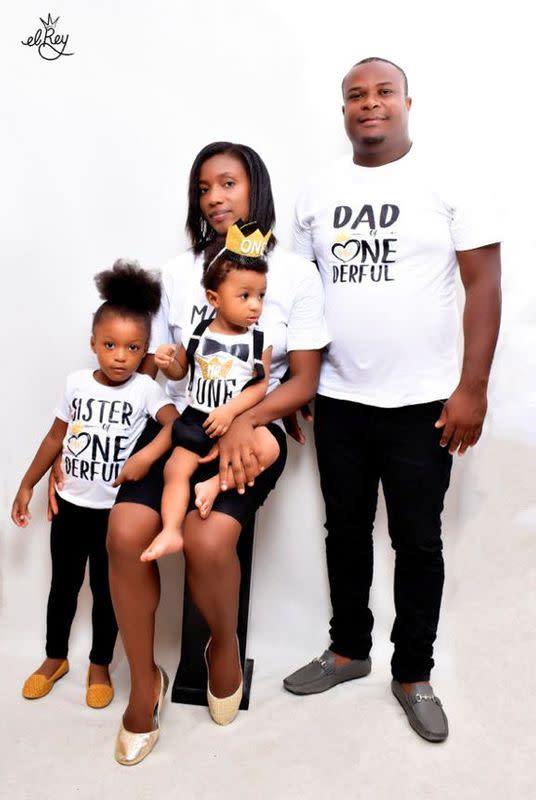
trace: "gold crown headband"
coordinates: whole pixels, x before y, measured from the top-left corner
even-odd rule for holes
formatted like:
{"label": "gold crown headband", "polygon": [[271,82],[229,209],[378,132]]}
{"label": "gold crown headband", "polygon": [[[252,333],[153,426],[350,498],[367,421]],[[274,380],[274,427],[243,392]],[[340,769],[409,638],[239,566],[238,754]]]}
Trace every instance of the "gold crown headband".
{"label": "gold crown headband", "polygon": [[[238,223],[234,223],[228,230],[226,235],[225,246],[217,254],[207,266],[207,271],[219,257],[226,253],[232,259],[233,255],[243,258],[258,259],[264,256],[268,242],[271,236],[271,229],[264,235],[259,228],[255,228],[252,232],[245,235],[240,228]],[[252,223],[248,223],[249,224],[242,227],[250,227]]]}

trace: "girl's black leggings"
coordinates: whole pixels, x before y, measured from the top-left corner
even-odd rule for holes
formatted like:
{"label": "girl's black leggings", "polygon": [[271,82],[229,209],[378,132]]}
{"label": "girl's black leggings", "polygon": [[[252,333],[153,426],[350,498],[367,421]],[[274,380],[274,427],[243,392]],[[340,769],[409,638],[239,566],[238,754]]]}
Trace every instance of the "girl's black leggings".
{"label": "girl's black leggings", "polygon": [[68,643],[71,626],[76,611],[78,594],[84,579],[86,564],[89,558],[89,579],[93,597],[92,620],[93,637],[89,659],[93,664],[107,665],[111,662],[118,630],[110,594],[108,574],[108,560],[106,548],[106,538],[109,509],[94,509],[77,506],[57,496],[59,512],[52,521],[51,534],[52,578],[47,608],[47,624],[46,653],[49,658],[66,658],[68,653]]}

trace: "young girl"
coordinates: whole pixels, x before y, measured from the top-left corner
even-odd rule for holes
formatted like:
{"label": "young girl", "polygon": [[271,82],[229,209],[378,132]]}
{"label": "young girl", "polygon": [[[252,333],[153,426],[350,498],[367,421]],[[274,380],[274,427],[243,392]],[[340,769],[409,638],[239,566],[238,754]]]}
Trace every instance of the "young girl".
{"label": "young girl", "polygon": [[[182,527],[190,502],[190,480],[202,458],[213,448],[216,438],[225,434],[235,417],[259,403],[266,394],[270,369],[271,345],[265,340],[263,332],[255,327],[261,313],[266,286],[267,263],[262,256],[271,234],[263,235],[255,222],[245,224],[240,221],[229,228],[224,247],[214,255],[214,246],[207,251],[202,282],[208,301],[216,311],[214,318],[200,323],[192,332],[187,346],[162,345],[157,349],[155,357],[157,365],[168,379],[180,380],[189,372],[188,405],[179,420],[164,428],[154,440],[128,460],[114,485],[145,476],[152,464],[173,446],[173,451],[165,467],[161,512],[163,528],[141,555],[141,561],[151,561],[182,548]],[[220,491],[220,477],[216,476],[195,485],[195,503],[202,518],[208,517],[214,501]],[[254,434],[264,467],[270,466],[279,456],[279,444],[266,427],[257,427]],[[230,470],[226,488],[236,488]]]}
{"label": "young girl", "polygon": [[47,611],[46,660],[24,683],[22,694],[27,700],[43,697],[51,690],[55,682],[68,672],[68,638],[88,557],[93,604],[92,618],[93,638],[86,684],[86,702],[92,708],[101,708],[111,703],[113,692],[108,667],[112,658],[117,629],[108,583],[108,562],[105,542],[109,512],[117,493],[112,484],[133,446],[149,415],[166,425],[178,414],[156,382],[135,372],[147,351],[151,326],[151,316],[159,307],[161,292],[159,280],[134,264],[117,260],[113,268],[96,276],[97,287],[104,302],[94,315],[91,344],[99,365],[98,370],[84,369],[70,374],[53,423],[22,480],[12,507],[12,520],[18,527],[26,527],[31,516],[28,508],[34,487],[61,452],[64,478],[62,488],[57,487],[58,514],[54,516],[51,529],[52,578]]}

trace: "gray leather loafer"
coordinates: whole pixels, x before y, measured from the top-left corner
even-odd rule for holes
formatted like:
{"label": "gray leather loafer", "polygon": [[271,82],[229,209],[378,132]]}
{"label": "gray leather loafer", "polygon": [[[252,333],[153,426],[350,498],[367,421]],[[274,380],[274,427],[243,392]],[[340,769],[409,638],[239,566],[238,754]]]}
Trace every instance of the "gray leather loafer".
{"label": "gray leather loafer", "polygon": [[323,654],[285,678],[282,683],[288,691],[298,695],[304,695],[323,692],[342,682],[363,677],[369,674],[371,670],[371,659],[359,660],[353,660],[343,666],[335,666],[335,654],[327,649]]}
{"label": "gray leather loafer", "polygon": [[427,683],[416,683],[410,693],[406,694],[401,684],[394,679],[391,684],[392,691],[404,710],[411,726],[421,737],[432,742],[442,742],[448,737],[448,721],[440,700],[434,694],[432,687]]}

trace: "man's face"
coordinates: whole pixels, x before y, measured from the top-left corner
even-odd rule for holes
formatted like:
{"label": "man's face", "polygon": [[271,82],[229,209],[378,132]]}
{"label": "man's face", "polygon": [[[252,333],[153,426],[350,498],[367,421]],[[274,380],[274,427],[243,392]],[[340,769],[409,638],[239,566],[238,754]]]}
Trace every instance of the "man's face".
{"label": "man's face", "polygon": [[379,144],[383,142],[396,141],[407,135],[408,116],[411,105],[411,98],[405,96],[403,75],[393,65],[379,61],[374,61],[354,67],[343,81],[343,111],[346,133],[353,144]]}

